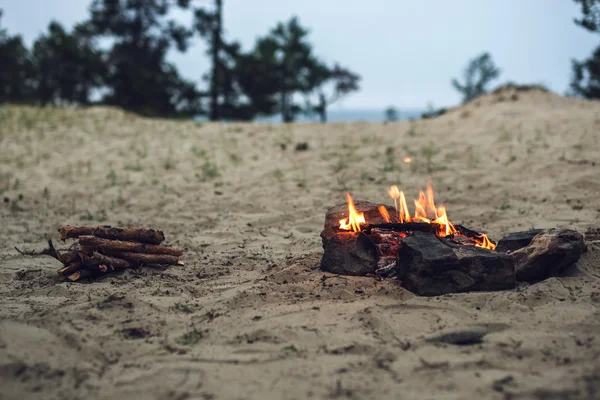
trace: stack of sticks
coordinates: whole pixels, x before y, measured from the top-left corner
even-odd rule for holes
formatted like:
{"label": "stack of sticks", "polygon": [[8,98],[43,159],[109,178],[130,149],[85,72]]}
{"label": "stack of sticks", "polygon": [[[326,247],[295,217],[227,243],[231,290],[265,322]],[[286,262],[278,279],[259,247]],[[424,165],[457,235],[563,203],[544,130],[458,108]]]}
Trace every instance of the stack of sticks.
{"label": "stack of sticks", "polygon": [[49,248],[42,251],[42,254],[50,255],[60,261],[64,265],[56,272],[71,281],[77,281],[84,278],[96,276],[116,270],[120,270],[144,265],[149,266],[184,265],[180,258],[183,253],[182,249],[161,245],[165,238],[163,232],[147,228],[119,228],[107,226],[62,226],[58,229],[62,241],[73,238],[78,239],[68,251],[61,252],[56,249],[49,239]]}

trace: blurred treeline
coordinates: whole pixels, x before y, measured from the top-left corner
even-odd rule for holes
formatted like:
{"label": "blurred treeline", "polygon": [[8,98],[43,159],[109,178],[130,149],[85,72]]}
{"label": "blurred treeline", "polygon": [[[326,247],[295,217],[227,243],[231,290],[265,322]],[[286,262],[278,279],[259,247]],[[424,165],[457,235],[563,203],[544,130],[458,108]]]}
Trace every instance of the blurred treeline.
{"label": "blurred treeline", "polygon": [[[204,116],[212,120],[251,120],[260,116],[280,115],[284,122],[293,121],[301,114],[318,116],[324,122],[327,118],[327,107],[346,94],[358,90],[361,76],[338,64],[329,65],[316,56],[308,37],[309,31],[295,18],[277,24],[257,40],[250,50],[244,51],[239,43],[225,39],[222,18],[223,0],[212,0],[210,7],[197,6],[194,0],[93,0],[89,8],[89,17],[69,31],[57,22],[52,22],[28,49],[19,35],[12,35],[2,28],[0,12],[0,103],[47,105],[86,105],[99,104],[115,106],[143,115],[159,117],[193,117]],[[198,71],[199,83],[184,79],[173,64],[168,62],[167,54],[172,48],[184,53],[195,39],[207,42],[211,68],[207,71]],[[192,23],[187,27],[171,17],[176,9],[190,14]]]}

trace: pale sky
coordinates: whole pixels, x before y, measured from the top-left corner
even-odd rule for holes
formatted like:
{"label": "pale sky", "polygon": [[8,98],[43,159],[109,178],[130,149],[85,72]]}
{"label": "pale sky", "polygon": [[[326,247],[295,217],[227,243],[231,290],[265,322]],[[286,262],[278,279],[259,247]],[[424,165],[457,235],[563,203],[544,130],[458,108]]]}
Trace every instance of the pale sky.
{"label": "pale sky", "polygon": [[[509,80],[519,83],[542,83],[561,95],[567,90],[571,72],[571,58],[586,59],[600,42],[600,35],[591,34],[573,23],[573,17],[579,17],[579,7],[571,0],[224,0],[224,23],[228,39],[238,39],[247,49],[253,44],[256,37],[265,33],[278,22],[297,14],[301,23],[311,30],[310,39],[317,55],[330,62],[338,61],[362,75],[361,90],[347,98],[334,108],[355,109],[379,109],[392,105],[403,108],[424,108],[429,101],[436,107],[458,104],[460,96],[450,84],[450,78],[460,76],[467,60],[484,51],[489,51],[502,73],[496,84]],[[12,34],[21,34],[29,45],[47,26],[54,18],[69,28],[87,17],[88,0],[3,0],[0,5],[4,12],[1,24]],[[199,81],[209,67],[204,45],[198,43],[185,54],[173,54],[171,58],[185,77]],[[212,0],[195,0],[196,5],[212,6]]]}

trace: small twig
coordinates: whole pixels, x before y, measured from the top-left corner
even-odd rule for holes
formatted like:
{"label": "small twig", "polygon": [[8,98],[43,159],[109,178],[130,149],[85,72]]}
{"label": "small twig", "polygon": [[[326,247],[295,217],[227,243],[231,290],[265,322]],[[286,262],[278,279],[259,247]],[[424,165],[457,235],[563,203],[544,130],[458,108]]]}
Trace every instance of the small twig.
{"label": "small twig", "polygon": [[23,251],[18,248],[15,245],[15,250],[20,254],[24,256],[34,256],[41,255],[42,253],[34,251],[35,250],[27,251]]}

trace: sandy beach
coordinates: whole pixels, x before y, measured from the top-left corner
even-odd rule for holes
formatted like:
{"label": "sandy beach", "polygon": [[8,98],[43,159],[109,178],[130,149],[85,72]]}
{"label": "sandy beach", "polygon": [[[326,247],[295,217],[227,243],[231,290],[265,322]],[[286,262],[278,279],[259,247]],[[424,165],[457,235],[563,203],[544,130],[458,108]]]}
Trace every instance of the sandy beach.
{"label": "sandy beach", "polygon": [[[536,89],[522,90],[508,88],[485,96],[434,119],[390,123],[280,124],[204,123],[143,118],[112,108],[46,109],[13,106],[0,108],[0,189],[5,200],[0,209],[0,399],[334,399],[596,399],[600,397],[600,239],[588,234],[588,251],[565,274],[534,284],[519,284],[515,290],[417,297],[392,280],[331,275],[318,269],[323,252],[319,235],[328,208],[344,202],[348,191],[358,200],[391,203],[386,190],[395,183],[412,199],[430,182],[436,192],[436,203],[446,205],[450,220],[483,231],[496,241],[509,232],[535,228],[568,227],[583,233],[600,225],[600,103],[568,98]],[[49,237],[58,243],[57,227],[64,225],[146,226],[163,230],[168,244],[184,248],[185,267],[142,268],[79,283],[66,283],[55,273],[61,264],[47,256],[21,256],[15,249],[41,251]],[[476,324],[489,329],[482,343],[468,346],[443,345],[425,342],[423,336]]]}

